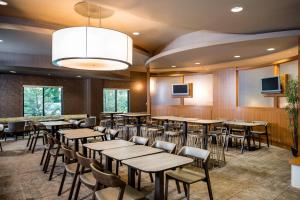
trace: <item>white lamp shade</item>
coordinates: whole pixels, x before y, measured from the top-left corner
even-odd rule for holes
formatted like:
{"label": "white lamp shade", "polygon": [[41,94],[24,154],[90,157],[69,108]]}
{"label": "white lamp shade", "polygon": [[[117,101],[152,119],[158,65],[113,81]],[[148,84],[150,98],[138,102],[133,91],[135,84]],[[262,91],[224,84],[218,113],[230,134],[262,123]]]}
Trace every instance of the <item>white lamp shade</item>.
{"label": "white lamp shade", "polygon": [[59,30],[53,33],[52,38],[52,61],[54,65],[72,68],[90,70],[120,70],[125,69],[132,65],[132,39],[126,34],[116,31],[108,29],[93,27],[72,27]]}

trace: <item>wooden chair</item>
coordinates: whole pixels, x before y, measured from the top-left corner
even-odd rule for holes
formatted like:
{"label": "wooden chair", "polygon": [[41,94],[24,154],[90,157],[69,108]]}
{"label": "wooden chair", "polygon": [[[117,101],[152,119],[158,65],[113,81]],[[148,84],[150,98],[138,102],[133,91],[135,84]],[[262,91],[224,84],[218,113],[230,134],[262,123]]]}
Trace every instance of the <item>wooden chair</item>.
{"label": "wooden chair", "polygon": [[[176,144],[168,142],[162,141],[158,141],[158,140],[154,142],[151,146],[151,147],[161,149],[165,151],[166,152],[173,154],[175,154],[176,148]],[[141,177],[142,171],[139,171],[138,176],[138,190],[142,189],[141,188]],[[151,182],[153,182],[153,178],[152,173],[149,173],[150,178]]]}
{"label": "wooden chair", "polygon": [[29,141],[30,140],[29,151],[30,149],[32,153],[34,153],[37,142],[39,138],[42,138],[43,144],[44,146],[45,144],[44,136],[39,134],[41,133],[41,131],[47,132],[45,131],[47,131],[46,127],[39,125],[33,125],[33,134],[30,134],[31,138],[31,141],[30,138],[28,139],[28,143]]}
{"label": "wooden chair", "polygon": [[[123,181],[116,175],[109,173],[108,173],[101,171],[96,163],[93,163],[90,165],[92,170],[93,175],[96,179],[97,185],[95,188],[95,196],[97,200],[137,200],[144,199],[144,195],[128,185]],[[103,185],[104,189],[99,190],[101,185]]]}
{"label": "wooden chair", "polygon": [[79,124],[79,127],[84,128],[94,128],[92,127],[96,126],[96,118],[95,116],[91,116],[91,117],[84,119],[82,123]]}
{"label": "wooden chair", "polygon": [[80,190],[81,184],[83,184],[88,188],[92,190],[94,190],[94,189],[96,185],[96,180],[91,172],[90,165],[93,161],[93,159],[85,157],[81,154],[78,152],[76,152],[77,164],[76,174],[80,175],[79,176],[77,183],[77,185],[74,198],[76,200],[78,199],[78,195]]}
{"label": "wooden chair", "polygon": [[108,137],[106,137],[106,140],[114,140],[118,138],[119,130],[113,129],[108,129]]}
{"label": "wooden chair", "polygon": [[235,128],[229,128],[229,130],[226,140],[226,151],[228,151],[229,139],[232,139],[232,142],[235,141],[235,145],[237,148],[238,144],[238,140],[240,142],[241,148],[241,153],[245,152],[244,151],[245,146],[245,142],[247,138],[246,131],[243,129],[238,128],[234,127]]}
{"label": "wooden chair", "polygon": [[[211,186],[209,175],[208,166],[210,156],[210,152],[199,148],[184,146],[184,148],[183,146],[177,155],[191,157],[198,159],[201,159],[203,164],[204,173],[197,172],[193,170],[184,167],[180,168],[178,168],[175,170],[171,170],[166,172],[165,193],[165,200],[169,199],[168,198],[168,188],[169,180],[174,180],[183,183],[185,194],[188,200],[190,199],[190,185],[197,182],[203,181],[207,183],[208,191],[210,200],[213,200],[213,196]],[[180,187],[178,187],[178,191],[180,194]]]}
{"label": "wooden chair", "polygon": [[58,157],[62,157],[63,162],[64,160],[63,153],[61,150],[61,145],[60,141],[51,135],[47,135],[47,139],[49,146],[48,152],[47,153],[46,160],[44,166],[44,173],[46,173],[48,169],[48,167],[52,156],[54,158],[53,161],[53,162],[49,177],[49,181],[52,180],[52,175],[53,177],[54,170],[56,166],[57,159]]}
{"label": "wooden chair", "polygon": [[148,140],[149,142],[148,138],[138,136],[134,136],[128,141],[131,142],[132,142],[138,145],[148,145]]}
{"label": "wooden chair", "polygon": [[74,177],[73,178],[72,185],[69,194],[69,198],[67,199],[71,200],[75,186],[76,181],[77,179],[77,175],[76,171],[77,167],[77,163],[76,154],[74,150],[69,147],[65,145],[62,145],[61,148],[63,152],[65,161],[65,166],[61,182],[58,192],[58,196],[60,196],[62,192],[63,187],[65,180],[66,175],[69,174]]}
{"label": "wooden chair", "polygon": [[250,132],[252,136],[258,138],[259,142],[259,148],[261,148],[261,137],[264,136],[266,137],[267,145],[269,148],[269,137],[268,126],[268,122],[262,121],[252,121],[253,123],[257,123],[261,124],[260,127],[256,127],[264,130],[260,131],[262,130],[251,130]]}

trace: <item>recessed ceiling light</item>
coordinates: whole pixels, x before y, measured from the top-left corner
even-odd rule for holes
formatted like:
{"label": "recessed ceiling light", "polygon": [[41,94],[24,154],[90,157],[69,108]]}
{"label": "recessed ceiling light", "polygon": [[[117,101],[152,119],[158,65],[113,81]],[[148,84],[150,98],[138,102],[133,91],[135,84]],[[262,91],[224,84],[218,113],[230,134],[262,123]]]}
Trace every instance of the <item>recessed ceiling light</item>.
{"label": "recessed ceiling light", "polygon": [[274,48],[268,48],[267,51],[274,51],[276,49]]}
{"label": "recessed ceiling light", "polygon": [[140,35],[140,32],[133,32],[132,34],[136,36]]}
{"label": "recessed ceiling light", "polygon": [[174,65],[170,67],[175,68],[177,67]]}
{"label": "recessed ceiling light", "polygon": [[238,55],[235,55],[234,58],[240,58],[242,56]]}
{"label": "recessed ceiling light", "polygon": [[195,62],[196,65],[200,65],[200,62]]}
{"label": "recessed ceiling light", "polygon": [[80,78],[83,76],[78,75],[75,77]]}
{"label": "recessed ceiling light", "polygon": [[236,6],[232,8],[231,7],[231,12],[236,13],[241,12],[243,9],[244,8],[240,6]]}
{"label": "recessed ceiling light", "polygon": [[0,42],[2,42],[4,41],[0,39]]}
{"label": "recessed ceiling light", "polygon": [[11,73],[15,74],[17,72],[15,71],[8,71]]}
{"label": "recessed ceiling light", "polygon": [[6,1],[0,0],[0,5],[5,6],[9,5],[8,4]]}

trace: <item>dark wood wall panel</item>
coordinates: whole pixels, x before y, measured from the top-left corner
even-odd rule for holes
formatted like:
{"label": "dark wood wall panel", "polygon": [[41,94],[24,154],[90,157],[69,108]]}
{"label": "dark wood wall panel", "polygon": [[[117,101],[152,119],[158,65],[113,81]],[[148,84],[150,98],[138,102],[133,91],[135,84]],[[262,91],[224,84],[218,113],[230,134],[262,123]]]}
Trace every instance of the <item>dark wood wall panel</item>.
{"label": "dark wood wall panel", "polygon": [[63,106],[64,104],[63,114],[77,114],[85,112],[83,104],[83,81],[80,79],[60,78],[52,77],[34,76],[24,75],[20,75],[0,74],[0,117],[17,117],[23,115],[23,85],[33,85],[56,86],[63,86]]}

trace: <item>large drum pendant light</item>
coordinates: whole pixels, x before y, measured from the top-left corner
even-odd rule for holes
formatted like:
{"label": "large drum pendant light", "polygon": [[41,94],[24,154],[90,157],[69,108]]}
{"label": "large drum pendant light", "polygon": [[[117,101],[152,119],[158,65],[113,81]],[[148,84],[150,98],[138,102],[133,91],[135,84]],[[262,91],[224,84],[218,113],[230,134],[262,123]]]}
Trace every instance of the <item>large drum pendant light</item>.
{"label": "large drum pendant light", "polygon": [[[103,28],[87,26],[81,27],[73,27],[61,29],[53,33],[52,38],[52,63],[57,66],[59,66],[77,69],[90,70],[122,70],[127,68],[132,65],[132,50],[133,46],[131,37],[123,33],[113,30]],[[95,14],[90,14],[91,8],[95,11],[95,5],[92,6],[84,1],[75,5],[75,10],[78,12],[85,10],[83,6],[88,10],[88,18],[95,17]],[[99,20],[101,20],[101,11],[98,12]],[[101,10],[97,5],[96,9]]]}

